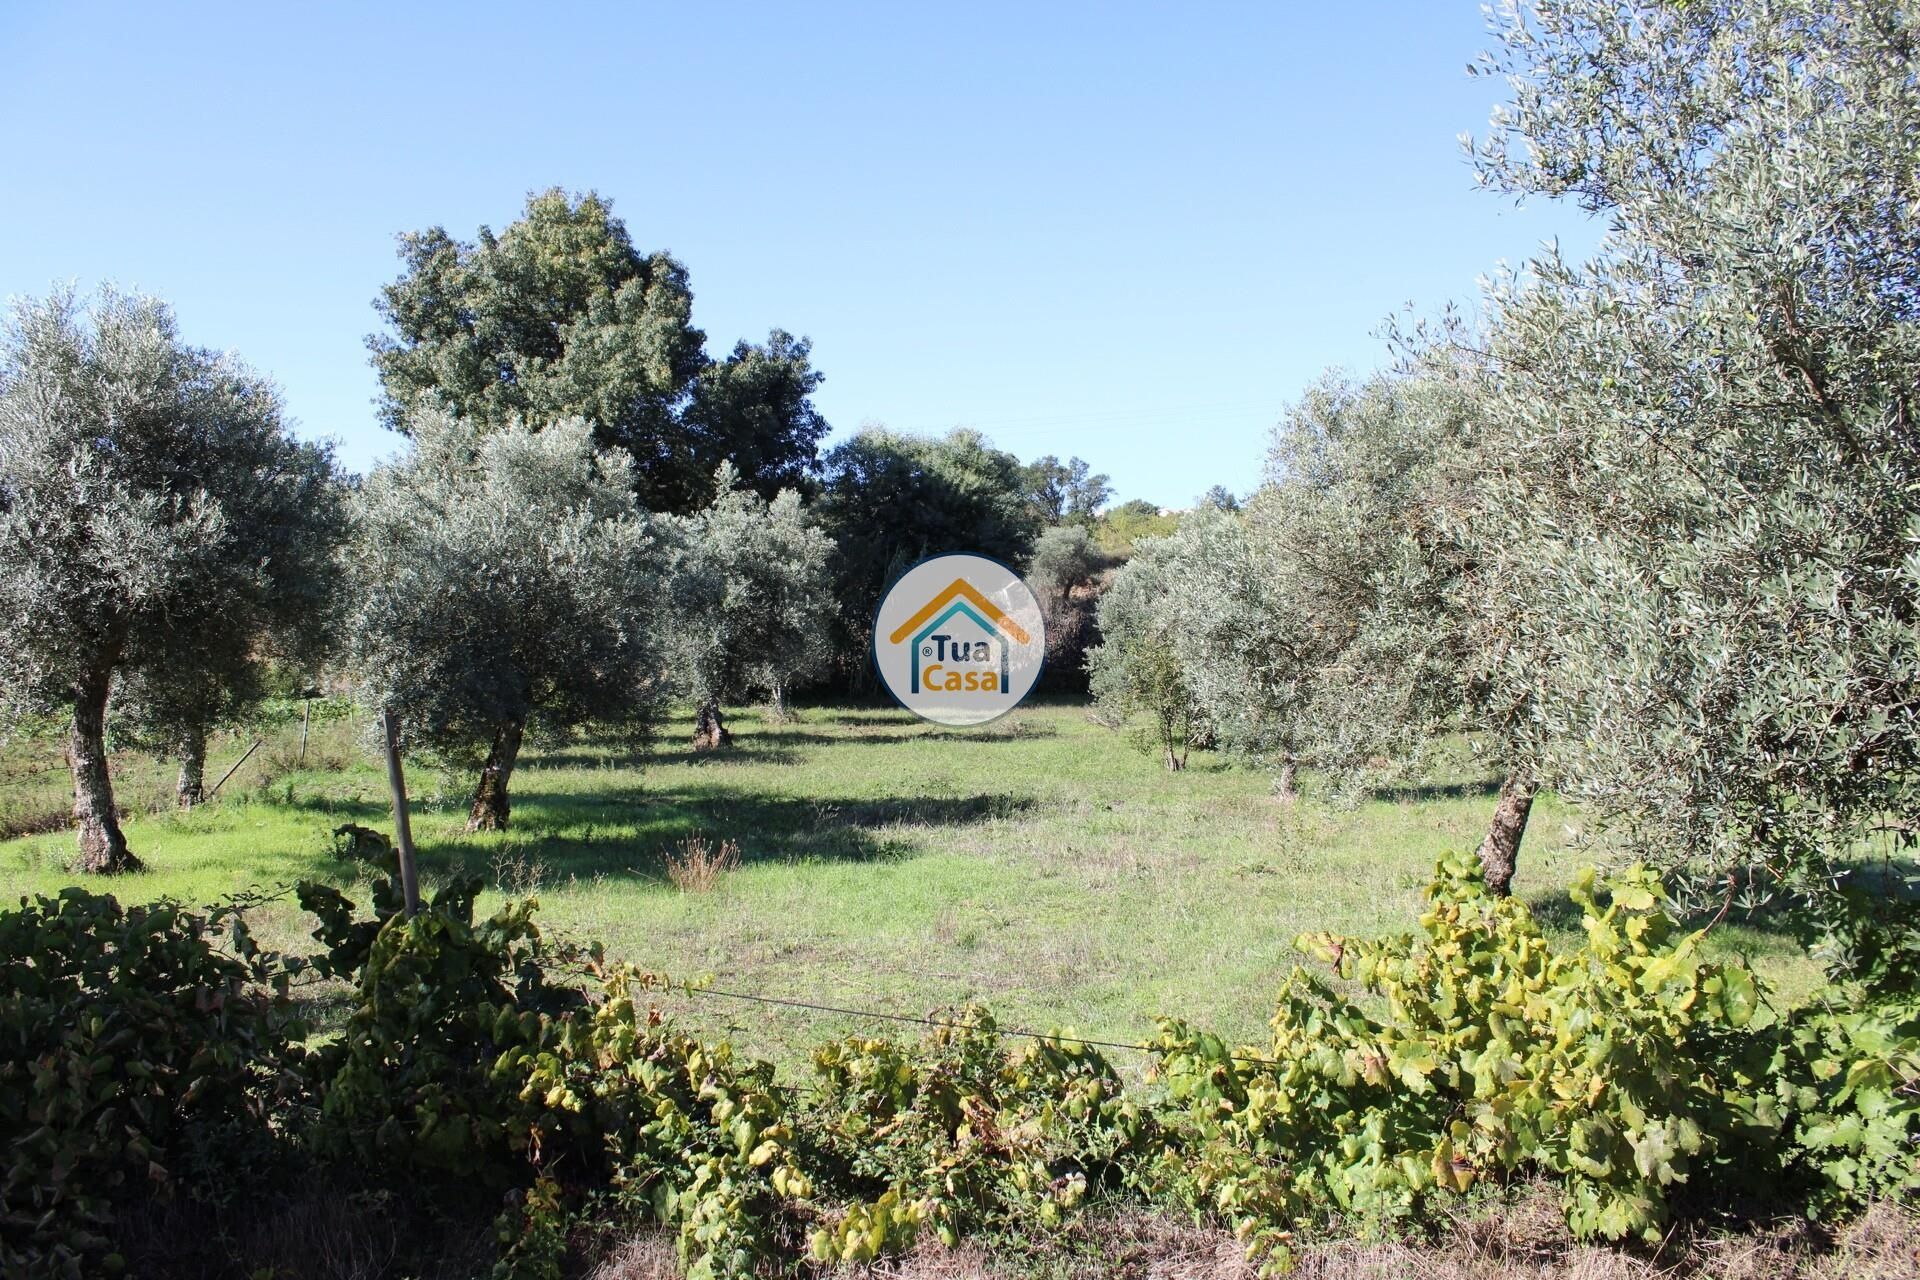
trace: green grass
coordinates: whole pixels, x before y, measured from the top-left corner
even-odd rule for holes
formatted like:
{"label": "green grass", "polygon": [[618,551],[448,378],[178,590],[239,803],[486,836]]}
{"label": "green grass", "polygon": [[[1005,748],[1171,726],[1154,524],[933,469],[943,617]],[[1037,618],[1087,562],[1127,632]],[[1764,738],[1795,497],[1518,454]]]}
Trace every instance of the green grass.
{"label": "green grass", "polygon": [[[814,706],[782,726],[739,713],[733,751],[703,758],[684,749],[684,724],[638,755],[588,739],[530,752],[513,782],[513,829],[492,835],[463,833],[467,780],[414,766],[415,831],[429,887],[457,871],[485,874],[493,893],[537,891],[547,927],[574,938],[603,940],[611,956],[734,991],[912,1015],[970,1000],[986,1000],[1004,1023],[1133,1042],[1172,1013],[1242,1041],[1259,1042],[1275,990],[1296,958],[1290,942],[1303,929],[1366,933],[1411,928],[1436,854],[1476,845],[1492,806],[1492,783],[1462,764],[1429,787],[1344,810],[1275,798],[1265,776],[1198,752],[1186,773],[1171,776],[1073,703],[1033,705],[982,731],[943,730],[893,710]],[[318,726],[304,768],[295,757],[299,725],[283,721],[216,802],[187,815],[137,804],[126,833],[148,870],[106,884],[126,900],[171,896],[195,902],[308,876],[351,884],[355,868],[332,857],[332,829],[348,821],[389,829],[384,772],[345,719]],[[833,1035],[886,1029],[856,1018],[678,996],[667,1002],[690,1023],[793,1067],[809,1044]],[[1549,796],[1536,806],[1516,888],[1566,928],[1565,885],[1587,859],[1568,812]],[[69,831],[0,841],[0,891],[7,899],[73,884]],[[1792,1000],[1812,990],[1818,975],[1790,940],[1760,929],[1722,925],[1712,937],[1719,952],[1746,954]],[[743,863],[711,894],[681,894],[665,880],[664,856],[692,834],[737,842]],[[0,759],[0,780],[39,777],[59,802],[64,776],[24,772],[59,755],[44,741],[16,741]],[[300,943],[309,924],[286,902],[263,909],[255,931],[274,946]],[[152,788],[165,770],[136,757],[115,762],[122,777]],[[244,735],[216,743],[209,781],[245,749]]]}

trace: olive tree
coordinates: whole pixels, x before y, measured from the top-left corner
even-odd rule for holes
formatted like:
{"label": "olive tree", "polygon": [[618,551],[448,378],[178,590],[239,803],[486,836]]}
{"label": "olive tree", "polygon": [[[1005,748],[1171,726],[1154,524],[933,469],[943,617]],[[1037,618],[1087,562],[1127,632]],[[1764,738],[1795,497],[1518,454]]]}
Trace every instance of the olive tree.
{"label": "olive tree", "polygon": [[339,523],[336,478],[329,450],[290,437],[274,387],[233,360],[183,343],[170,310],[157,300],[103,291],[84,308],[70,291],[15,306],[0,355],[0,694],[14,713],[62,712],[70,717],[69,753],[81,869],[106,872],[137,868],[117,819],[106,754],[108,699],[125,695],[130,721],[181,755],[184,794],[197,793],[207,725],[238,713],[257,689],[258,663],[278,646],[298,652],[304,630],[323,635],[329,547]]}
{"label": "olive tree", "polygon": [[1126,731],[1143,751],[1157,752],[1168,771],[1184,770],[1191,747],[1210,739],[1211,726],[1186,674],[1184,636],[1178,616],[1165,603],[1182,568],[1170,539],[1148,539],[1136,544],[1134,556],[1118,572],[1096,608],[1100,640],[1087,654],[1087,667],[1098,716],[1114,727]]}
{"label": "olive tree", "polygon": [[596,451],[591,427],[579,418],[559,421],[537,432],[520,425],[486,431],[443,412],[427,411],[410,421],[411,450],[368,476],[353,505],[354,531],[346,553],[351,602],[348,624],[351,663],[366,702],[398,716],[405,745],[426,747],[451,763],[479,768],[467,828],[502,829],[510,819],[509,785],[523,743],[530,733],[556,736],[588,722],[627,732],[645,732],[661,694],[663,647],[656,619],[660,593],[659,547],[633,494],[630,459],[620,450]]}
{"label": "olive tree", "polygon": [[1329,373],[1291,405],[1272,435],[1265,483],[1246,504],[1247,558],[1254,581],[1248,601],[1274,619],[1281,644],[1216,647],[1222,662],[1255,668],[1240,684],[1271,692],[1250,702],[1241,715],[1255,719],[1254,739],[1281,740],[1325,770],[1336,791],[1351,796],[1389,779],[1422,771],[1442,730],[1464,730],[1505,779],[1480,854],[1491,888],[1507,891],[1532,802],[1531,744],[1525,716],[1489,698],[1472,676],[1458,599],[1468,562],[1446,515],[1460,502],[1467,406],[1439,379],[1379,374],[1360,380]]}
{"label": "olive tree", "polygon": [[[1533,795],[1528,719],[1493,700],[1473,678],[1457,598],[1468,565],[1445,513],[1460,501],[1465,403],[1440,379],[1379,375],[1358,382],[1330,373],[1292,405],[1274,432],[1265,484],[1243,505],[1220,489],[1191,511],[1132,574],[1153,584],[1130,609],[1150,615],[1180,673],[1179,689],[1218,746],[1272,770],[1280,795],[1291,797],[1300,764],[1318,765],[1336,796],[1351,799],[1392,777],[1419,771],[1442,730],[1469,729],[1507,778],[1480,851],[1491,887],[1504,893],[1510,884]],[[1109,660],[1131,641],[1123,633]]]}
{"label": "olive tree", "polygon": [[1093,616],[1114,560],[1098,547],[1085,523],[1056,525],[1045,530],[1036,541],[1025,576],[1038,601],[1044,621],[1047,653],[1044,678],[1051,687],[1086,692],[1085,656],[1097,639]]}
{"label": "olive tree", "polygon": [[1491,287],[1478,331],[1459,325],[1424,335],[1431,367],[1472,401],[1472,493],[1453,521],[1468,555],[1469,650],[1495,700],[1524,708],[1539,729],[1546,778],[1618,831],[1640,855],[1695,868],[1729,890],[1752,875],[1819,868],[1876,828],[1920,825],[1920,561],[1913,544],[1920,522],[1920,202],[1920,82],[1914,77],[1916,11],[1898,0],[1647,5],[1605,0],[1542,0],[1504,13],[1487,70],[1508,76],[1513,98],[1474,153],[1481,177],[1497,191],[1568,198],[1608,217],[1612,230],[1596,261],[1580,267],[1550,254]]}
{"label": "olive tree", "polygon": [[671,664],[697,707],[693,744],[699,750],[715,750],[732,742],[722,714],[725,702],[760,692],[767,694],[774,718],[786,715],[787,695],[796,684],[821,672],[831,657],[834,614],[830,568],[832,542],[816,524],[794,490],[782,490],[771,503],[741,485],[739,473],[724,463],[715,474],[715,501],[695,515],[670,521]]}

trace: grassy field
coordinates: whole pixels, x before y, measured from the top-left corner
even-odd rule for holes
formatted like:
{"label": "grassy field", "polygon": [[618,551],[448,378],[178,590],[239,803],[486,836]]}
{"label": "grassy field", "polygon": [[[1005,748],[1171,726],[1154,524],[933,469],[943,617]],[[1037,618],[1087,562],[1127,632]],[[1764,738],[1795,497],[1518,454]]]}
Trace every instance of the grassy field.
{"label": "grassy field", "polygon": [[[698,757],[685,748],[681,724],[643,753],[584,740],[531,751],[515,780],[512,831],[469,836],[462,831],[469,780],[414,767],[415,830],[429,887],[456,872],[484,874],[494,895],[537,892],[550,930],[604,941],[613,956],[736,992],[911,1015],[970,1000],[985,1000],[1005,1024],[1132,1041],[1151,1031],[1155,1015],[1176,1014],[1236,1039],[1257,1042],[1300,930],[1372,932],[1410,928],[1435,855],[1476,844],[1492,804],[1492,784],[1465,764],[1427,787],[1346,810],[1275,798],[1266,777],[1197,752],[1187,773],[1171,776],[1071,702],[1032,706],[982,731],[941,730],[896,710],[811,706],[780,726],[741,712],[732,752]],[[357,866],[334,857],[332,829],[348,821],[389,829],[384,773],[340,707],[298,758],[299,723],[283,717],[215,802],[187,815],[167,809],[165,766],[133,755],[116,761],[131,844],[150,870],[105,885],[129,901],[166,895],[197,902],[308,877],[352,884]],[[884,1027],[851,1016],[675,996],[685,1020],[792,1068],[812,1041]],[[1571,923],[1563,888],[1590,858],[1567,812],[1549,797],[1536,807],[1516,887],[1562,928]],[[57,741],[17,738],[0,758],[0,818],[28,828],[66,803]],[[7,900],[70,885],[71,832],[48,830],[0,842],[0,891]],[[1818,978],[1790,940],[1761,928],[1723,924],[1712,937],[1718,951],[1748,955],[1789,1000],[1807,994]],[[690,836],[737,843],[742,864],[709,893],[681,893],[664,876],[665,860]],[[286,902],[263,908],[255,931],[277,945],[300,944],[310,924]],[[208,781],[239,757],[251,734],[216,742]]]}

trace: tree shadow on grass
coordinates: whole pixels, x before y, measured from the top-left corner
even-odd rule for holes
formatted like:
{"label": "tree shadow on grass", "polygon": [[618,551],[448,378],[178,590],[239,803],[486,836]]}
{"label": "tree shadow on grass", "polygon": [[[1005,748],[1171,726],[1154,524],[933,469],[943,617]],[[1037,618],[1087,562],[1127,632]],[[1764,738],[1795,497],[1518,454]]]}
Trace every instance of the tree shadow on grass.
{"label": "tree shadow on grass", "polygon": [[530,788],[514,795],[512,828],[502,837],[479,841],[456,833],[416,836],[423,869],[441,874],[455,867],[509,863],[538,867],[544,879],[609,877],[663,879],[666,856],[692,836],[737,845],[742,864],[810,862],[874,863],[904,856],[916,847],[904,829],[970,826],[1016,816],[1035,808],[1030,797],[989,793],[947,797],[811,798],[740,794],[726,790],[694,787],[651,792],[622,799],[617,824],[602,830],[594,820],[611,802],[601,797],[553,794]]}
{"label": "tree shadow on grass", "polygon": [[276,806],[300,812],[322,815],[335,820],[337,824],[354,823],[369,826],[391,825],[391,806],[387,801],[361,798],[337,798],[322,796],[297,795],[292,801],[275,801]]}
{"label": "tree shadow on grass", "polygon": [[944,729],[916,722],[896,728],[889,726],[886,731],[859,729],[848,732],[825,732],[800,729],[773,729],[736,737],[736,744],[762,741],[777,744],[852,746],[891,745],[913,742],[961,742],[969,744],[1006,744],[1058,737],[1060,732],[1054,725],[1024,726],[1015,730],[999,730],[989,726],[973,729]]}
{"label": "tree shadow on grass", "polygon": [[1492,798],[1498,795],[1502,779],[1497,777],[1448,781],[1409,782],[1385,785],[1372,789],[1371,796],[1377,800],[1406,803],[1420,803],[1447,799]]}

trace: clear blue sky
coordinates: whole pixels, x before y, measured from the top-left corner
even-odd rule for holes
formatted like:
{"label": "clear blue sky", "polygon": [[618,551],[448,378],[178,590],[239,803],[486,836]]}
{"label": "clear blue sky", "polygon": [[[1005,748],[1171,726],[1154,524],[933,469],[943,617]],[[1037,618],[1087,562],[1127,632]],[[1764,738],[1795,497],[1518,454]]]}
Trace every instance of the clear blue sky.
{"label": "clear blue sky", "polygon": [[1485,38],[1472,0],[1310,6],[930,5],[87,5],[8,0],[0,10],[0,117],[10,122],[0,214],[0,294],[42,294],[53,282],[110,280],[168,298],[191,341],[234,350],[279,381],[301,432],[335,438],[356,470],[398,447],[373,421],[374,381],[363,350],[377,288],[397,274],[394,234],[439,223],[461,238],[513,219],[529,189],[558,185],[610,196],[640,248],[672,250],[691,270],[697,321],[716,353],[776,326],[810,336],[827,381],[817,401],[840,436],[870,420],[921,432],[972,424],[1020,456],[1080,454],[1112,475],[1119,495],[1181,506],[1216,481],[1243,492],[1257,482],[1267,428],[1321,367],[1381,364],[1380,320],[1409,303],[1424,313],[1473,296],[1477,276],[1552,237],[1583,253],[1597,235],[1576,212],[1477,193],[1455,137],[1483,128],[1498,86],[1463,73]]}

